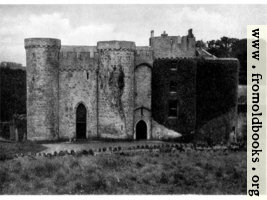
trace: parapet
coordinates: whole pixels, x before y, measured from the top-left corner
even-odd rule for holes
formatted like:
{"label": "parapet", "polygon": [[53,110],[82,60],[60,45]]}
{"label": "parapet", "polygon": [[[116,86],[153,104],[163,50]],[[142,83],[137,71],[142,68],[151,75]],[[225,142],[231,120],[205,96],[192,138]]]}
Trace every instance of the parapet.
{"label": "parapet", "polygon": [[25,49],[34,48],[53,48],[60,49],[61,47],[61,40],[52,38],[26,38],[24,41]]}
{"label": "parapet", "polygon": [[59,71],[69,71],[86,70],[90,70],[94,69],[96,65],[95,64],[97,61],[97,50],[96,46],[65,46],[65,45],[61,47],[60,56],[60,64]]}
{"label": "parapet", "polygon": [[87,59],[85,60],[91,59],[95,57],[95,54],[97,54],[97,50],[96,46],[65,46],[65,45],[61,47],[61,58],[64,59],[78,59],[82,60]]}
{"label": "parapet", "polygon": [[150,64],[152,67],[153,61],[153,49],[152,51],[151,47],[147,46],[138,46],[136,47],[136,51],[135,64],[137,65],[145,63]]}
{"label": "parapet", "polygon": [[101,42],[97,42],[97,49],[101,51],[102,50],[122,50],[131,51],[135,51],[136,49],[135,43],[130,41],[99,41]]}

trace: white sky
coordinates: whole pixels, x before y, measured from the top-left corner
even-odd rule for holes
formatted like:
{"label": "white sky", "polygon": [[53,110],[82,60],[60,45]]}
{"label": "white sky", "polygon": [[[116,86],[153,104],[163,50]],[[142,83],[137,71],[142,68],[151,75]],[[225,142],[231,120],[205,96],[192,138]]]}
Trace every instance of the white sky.
{"label": "white sky", "polygon": [[165,30],[170,35],[186,35],[189,28],[193,28],[193,32],[197,40],[203,39],[205,41],[213,39],[218,39],[223,36],[242,38],[246,38],[246,25],[251,24],[267,24],[267,5],[155,5],[148,5],[0,5],[0,61],[8,61],[21,63],[25,66],[25,61],[24,38],[33,37],[45,37],[60,38],[63,45],[96,45],[96,41],[107,40],[124,40],[135,41],[137,46],[147,45],[151,30],[155,30],[155,36],[159,35]]}

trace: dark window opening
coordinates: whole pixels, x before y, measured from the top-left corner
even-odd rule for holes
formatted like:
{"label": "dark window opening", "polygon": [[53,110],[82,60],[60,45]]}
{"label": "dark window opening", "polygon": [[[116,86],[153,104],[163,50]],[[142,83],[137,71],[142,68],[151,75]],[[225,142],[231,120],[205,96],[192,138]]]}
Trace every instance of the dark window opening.
{"label": "dark window opening", "polygon": [[176,92],[177,90],[177,82],[173,81],[171,81],[170,84],[170,92]]}
{"label": "dark window opening", "polygon": [[170,68],[171,71],[177,71],[177,67],[175,62],[174,64],[171,65]]}
{"label": "dark window opening", "polygon": [[177,117],[177,100],[169,100],[169,116],[172,117]]}
{"label": "dark window opening", "polygon": [[87,74],[87,81],[89,78],[89,72],[85,73]]}
{"label": "dark window opening", "polygon": [[79,139],[86,139],[86,126],[87,112],[86,108],[83,104],[79,104],[78,108],[77,106],[76,115],[76,138]]}

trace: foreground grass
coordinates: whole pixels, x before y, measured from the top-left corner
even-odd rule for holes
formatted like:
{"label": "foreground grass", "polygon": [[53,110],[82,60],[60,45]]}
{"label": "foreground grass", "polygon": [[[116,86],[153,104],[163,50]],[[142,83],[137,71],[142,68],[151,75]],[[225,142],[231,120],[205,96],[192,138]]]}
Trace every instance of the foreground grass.
{"label": "foreground grass", "polygon": [[75,157],[69,156],[53,158],[50,159],[41,157],[36,159],[24,158],[19,158],[15,160],[0,162],[0,193],[3,194],[246,194],[246,152],[238,152],[226,154],[222,152],[193,152],[173,153],[147,152],[117,154]]}
{"label": "foreground grass", "polygon": [[32,142],[11,143],[0,142],[0,160],[5,160],[7,156],[8,157],[12,158],[15,154],[21,154],[19,153],[26,154],[32,152],[30,153],[35,153],[40,152],[46,149],[46,147],[40,144],[39,144]]}

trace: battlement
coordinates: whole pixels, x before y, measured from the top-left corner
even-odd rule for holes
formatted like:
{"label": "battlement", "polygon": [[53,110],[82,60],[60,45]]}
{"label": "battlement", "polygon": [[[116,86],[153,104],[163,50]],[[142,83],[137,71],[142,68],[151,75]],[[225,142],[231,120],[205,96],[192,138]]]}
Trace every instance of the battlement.
{"label": "battlement", "polygon": [[60,49],[61,47],[61,40],[57,39],[49,38],[26,38],[24,41],[25,49],[34,48],[53,48]]}
{"label": "battlement", "polygon": [[97,42],[97,48],[99,51],[103,51],[107,50],[111,51],[114,50],[131,51],[135,51],[136,49],[135,43],[130,41],[117,41],[113,40],[115,41],[103,41]]}
{"label": "battlement", "polygon": [[97,50],[96,46],[62,46],[61,48],[60,55],[62,59],[70,59],[87,60],[95,57],[95,54],[97,54]]}
{"label": "battlement", "polygon": [[137,46],[136,49],[136,54],[137,56],[141,55],[145,55],[150,56],[148,55],[152,54],[152,50],[151,47],[147,46]]}
{"label": "battlement", "polygon": [[60,66],[59,70],[62,71],[67,71],[84,70],[88,70],[94,68],[94,63],[98,53],[97,52],[96,46],[62,46],[60,53]]}
{"label": "battlement", "polygon": [[137,46],[136,49],[136,59],[135,57],[136,66],[140,64],[146,63],[151,65],[152,67],[153,61],[153,51],[151,47],[147,46]]}

